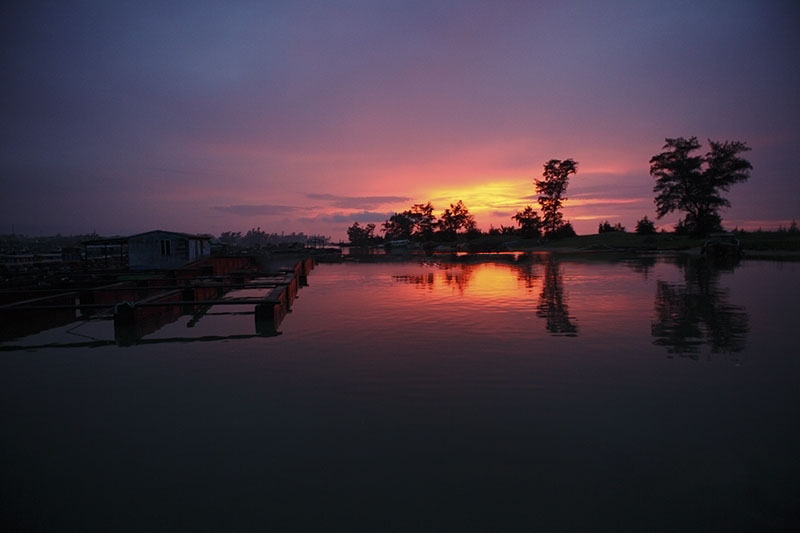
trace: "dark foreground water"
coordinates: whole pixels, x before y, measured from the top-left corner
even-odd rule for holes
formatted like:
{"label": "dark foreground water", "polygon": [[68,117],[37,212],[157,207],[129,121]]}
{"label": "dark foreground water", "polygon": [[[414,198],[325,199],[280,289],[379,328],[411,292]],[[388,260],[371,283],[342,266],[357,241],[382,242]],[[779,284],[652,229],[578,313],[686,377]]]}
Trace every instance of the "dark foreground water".
{"label": "dark foreground water", "polygon": [[800,293],[800,265],[748,261],[722,269],[685,259],[559,260],[544,255],[517,259],[506,255],[493,262],[459,261],[321,265],[314,271],[277,337],[245,337],[255,332],[252,315],[185,316],[144,338],[151,340],[243,335],[213,342],[154,342],[132,346],[8,349],[13,346],[114,339],[109,321],[78,323],[0,344],[1,443],[0,502],[4,522],[14,528],[41,531],[345,530],[350,531],[486,530],[730,531],[795,530],[800,524],[800,321],[796,310]]}

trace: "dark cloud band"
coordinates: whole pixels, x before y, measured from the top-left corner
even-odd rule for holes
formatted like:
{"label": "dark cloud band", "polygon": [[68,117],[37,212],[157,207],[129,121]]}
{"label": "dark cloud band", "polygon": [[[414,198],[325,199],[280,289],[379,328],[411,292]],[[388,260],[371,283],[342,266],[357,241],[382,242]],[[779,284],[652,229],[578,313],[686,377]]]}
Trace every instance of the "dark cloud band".
{"label": "dark cloud band", "polygon": [[261,216],[279,215],[283,215],[297,211],[299,208],[291,206],[262,204],[263,205],[246,205],[216,206],[212,208],[216,210],[227,213],[244,216],[263,215]]}

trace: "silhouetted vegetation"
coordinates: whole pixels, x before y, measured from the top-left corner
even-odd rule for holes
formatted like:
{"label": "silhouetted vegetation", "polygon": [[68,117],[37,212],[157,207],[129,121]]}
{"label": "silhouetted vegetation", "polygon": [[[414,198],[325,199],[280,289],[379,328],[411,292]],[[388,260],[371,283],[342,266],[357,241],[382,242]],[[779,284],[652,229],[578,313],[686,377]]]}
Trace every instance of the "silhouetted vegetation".
{"label": "silhouetted vegetation", "polygon": [[513,235],[517,235],[521,233],[517,228],[510,226],[501,225],[498,229],[491,225],[487,235],[494,236],[503,235],[508,236]]}
{"label": "silhouetted vegetation", "polygon": [[675,139],[666,138],[663,152],[652,157],[650,161],[650,174],[657,180],[654,189],[658,219],[674,211],[686,212],[685,216],[676,227],[676,233],[683,234],[705,235],[722,229],[719,209],[730,206],[730,202],[722,196],[733,184],[745,181],[750,177],[751,163],[738,155],[749,150],[745,143],[737,141],[714,142],[709,140],[710,150],[705,156],[691,155],[702,147],[695,136],[688,139],[680,137]]}
{"label": "silhouetted vegetation", "polygon": [[570,221],[561,224],[559,228],[552,232],[546,235],[553,239],[563,239],[572,237],[576,237],[577,235]]}
{"label": "silhouetted vegetation", "polygon": [[374,235],[375,224],[370,223],[363,227],[357,222],[356,222],[347,229],[347,232],[350,243],[356,246],[366,246],[374,243],[376,239]]}
{"label": "silhouetted vegetation", "polygon": [[788,228],[783,227],[783,225],[780,225],[778,229],[778,233],[779,232],[798,233],[800,231],[795,220],[793,220]]}
{"label": "silhouetted vegetation", "polygon": [[[415,204],[409,209],[392,215],[381,225],[382,236],[371,232],[364,234],[368,227],[356,223],[348,229],[348,237],[361,245],[374,244],[382,241],[405,240],[418,242],[428,253],[437,247],[434,241],[447,242],[459,241],[470,251],[489,251],[531,247],[534,243],[511,241],[500,237],[518,236],[524,239],[539,239],[544,235],[548,246],[574,246],[579,248],[590,246],[622,247],[628,249],[685,249],[703,245],[690,240],[721,229],[720,209],[731,205],[722,195],[734,184],[749,179],[752,165],[739,154],[749,150],[745,143],[737,141],[709,142],[709,151],[703,156],[694,153],[702,147],[696,137],[666,139],[663,152],[650,158],[650,172],[657,182],[653,188],[658,219],[677,210],[685,214],[676,225],[672,235],[662,228],[663,239],[657,232],[655,222],[645,216],[636,222],[635,235],[651,237],[645,241],[632,239],[610,243],[587,243],[572,240],[577,236],[571,223],[563,218],[562,210],[570,175],[577,173],[578,163],[571,158],[563,160],[551,159],[545,163],[542,178],[534,181],[540,207],[539,212],[529,204],[511,216],[517,226],[490,227],[486,232],[479,231],[474,217],[462,200],[445,208],[438,220],[431,202]],[[606,219],[598,225],[598,234],[627,234],[621,222],[611,223]],[[778,229],[782,233],[799,232],[794,221],[791,227]],[[675,235],[689,238],[670,241]]]}
{"label": "silhouetted vegetation", "polygon": [[[482,234],[476,225],[474,216],[470,213],[463,201],[459,200],[456,204],[452,204],[444,210],[438,221],[433,213],[435,207],[429,202],[422,204],[415,204],[408,210],[393,214],[383,225],[384,240],[390,240],[405,239],[426,242],[435,239],[445,241],[456,240],[460,234],[472,239]],[[362,244],[372,244],[382,239],[372,233],[368,237],[362,234],[364,229],[356,223],[348,229],[348,236],[353,244],[352,236],[356,237]]]}
{"label": "silhouetted vegetation", "polygon": [[529,204],[523,210],[516,213],[512,218],[516,221],[519,226],[519,234],[527,238],[537,238],[541,236],[541,226],[542,224],[538,214]]}
{"label": "silhouetted vegetation", "polygon": [[647,216],[645,216],[636,223],[635,231],[637,235],[651,235],[656,233],[655,225],[653,221],[649,220]]}
{"label": "silhouetted vegetation", "polygon": [[407,212],[393,214],[383,225],[384,238],[388,240],[395,239],[410,239],[414,230],[414,223],[410,216],[408,216]]}
{"label": "silhouetted vegetation", "polygon": [[425,204],[414,204],[411,209],[392,215],[389,220],[383,223],[384,238],[388,240],[397,239],[409,239],[414,238],[420,240],[428,240],[433,238],[437,225],[436,217],[433,214],[433,205],[429,202]]}
{"label": "silhouetted vegetation", "polygon": [[561,210],[563,203],[567,198],[563,196],[567,189],[569,174],[576,174],[578,163],[571,159],[561,160],[553,159],[544,164],[543,180],[535,180],[536,191],[539,195],[538,202],[541,206],[542,216],[542,227],[547,237],[556,236],[564,224]]}
{"label": "silhouetted vegetation", "polygon": [[414,204],[411,209],[408,215],[412,220],[414,224],[414,229],[413,236],[423,240],[428,240],[432,239],[436,229],[437,221],[433,213],[434,208],[430,201],[424,204]]}
{"label": "silhouetted vegetation", "polygon": [[320,235],[306,235],[302,232],[298,233],[268,233],[259,228],[252,228],[245,233],[228,231],[221,233],[218,239],[222,245],[229,247],[254,248],[265,248],[291,246],[305,246],[312,243],[317,244],[326,244],[331,238]]}
{"label": "silhouetted vegetation", "polygon": [[460,199],[456,204],[451,204],[449,208],[445,209],[440,218],[438,224],[440,233],[446,238],[454,239],[459,232],[468,233],[476,232],[476,223],[473,215],[470,214],[466,207]]}
{"label": "silhouetted vegetation", "polygon": [[598,233],[624,232],[625,232],[625,229],[620,222],[612,226],[607,219],[606,221],[600,223],[598,229]]}

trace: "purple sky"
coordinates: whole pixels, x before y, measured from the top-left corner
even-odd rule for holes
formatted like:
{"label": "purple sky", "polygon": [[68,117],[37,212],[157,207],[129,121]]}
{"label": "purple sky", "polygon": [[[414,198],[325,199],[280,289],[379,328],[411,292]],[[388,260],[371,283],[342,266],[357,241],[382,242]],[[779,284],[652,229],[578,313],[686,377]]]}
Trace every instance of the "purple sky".
{"label": "purple sky", "polygon": [[[621,222],[630,229],[644,215],[655,218],[648,159],[661,150],[665,136],[747,141],[754,168],[750,182],[735,186],[729,195],[734,207],[722,213],[726,227],[772,228],[800,217],[800,102],[800,9],[796,2],[745,2],[465,2],[4,2],[0,8],[1,69],[0,233],[75,233],[128,234],[157,228],[218,234],[227,230],[305,231],[341,238],[352,221],[379,222],[414,203],[432,201],[438,211],[462,198],[483,228],[512,224],[511,214],[535,200],[532,182],[548,159],[572,157],[579,162],[579,173],[571,179],[565,213],[580,233],[595,233],[599,221]],[[675,216],[657,223],[672,226]]]}

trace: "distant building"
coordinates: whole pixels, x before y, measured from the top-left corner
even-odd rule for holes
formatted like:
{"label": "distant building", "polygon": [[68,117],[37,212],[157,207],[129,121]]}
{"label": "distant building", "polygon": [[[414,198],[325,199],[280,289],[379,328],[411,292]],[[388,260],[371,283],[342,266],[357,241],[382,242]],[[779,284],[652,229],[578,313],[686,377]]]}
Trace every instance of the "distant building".
{"label": "distant building", "polygon": [[86,264],[89,270],[101,270],[125,268],[133,270],[154,270],[179,268],[189,263],[211,255],[211,236],[199,235],[159,230],[155,230],[131,236],[106,239],[100,239],[84,242]]}
{"label": "distant building", "polygon": [[127,242],[128,261],[130,269],[165,269],[178,268],[192,262],[211,255],[211,249],[210,236],[189,234],[159,230],[155,230],[128,237]]}

